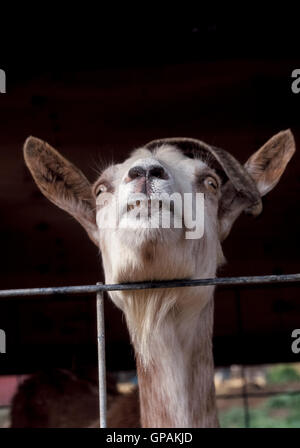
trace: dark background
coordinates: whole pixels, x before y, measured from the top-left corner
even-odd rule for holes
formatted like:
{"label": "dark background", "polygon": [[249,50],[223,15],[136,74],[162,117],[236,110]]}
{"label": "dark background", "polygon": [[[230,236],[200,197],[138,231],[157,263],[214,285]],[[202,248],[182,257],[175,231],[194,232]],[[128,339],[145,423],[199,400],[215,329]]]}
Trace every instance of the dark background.
{"label": "dark background", "polygon": [[[175,19],[142,18],[137,20],[108,19],[100,14],[93,19],[82,16],[80,21],[74,21],[71,14],[67,20],[59,15],[52,21],[46,9],[47,21],[22,22],[21,16],[1,39],[0,67],[7,72],[7,93],[0,96],[0,288],[92,284],[103,279],[99,254],[77,222],[44,198],[35,185],[23,161],[22,145],[29,134],[47,141],[82,169],[92,182],[97,178],[96,169],[113,160],[123,160],[132,149],[156,138],[179,136],[195,137],[227,150],[243,162],[269,138],[282,129],[291,128],[299,146],[300,138],[300,96],[291,92],[291,72],[300,66],[297,23],[293,22],[294,13],[283,14],[276,21],[258,16],[252,21],[246,8],[238,17],[183,17]],[[0,356],[0,373],[25,373],[48,366],[71,367],[77,364],[96,362],[95,298],[81,297],[67,299],[7,299],[0,302],[0,326],[7,334],[7,354]],[[299,356],[291,352],[291,331],[300,326],[299,286],[275,286],[277,287],[225,288],[216,291],[214,351],[216,364],[299,361]],[[299,224],[300,150],[297,151],[278,185],[264,200],[264,213],[256,219],[242,215],[224,245],[224,252],[228,262],[218,275],[225,276],[299,273]],[[108,299],[106,303],[107,357],[109,370],[132,369],[134,361],[124,320],[119,312]]]}

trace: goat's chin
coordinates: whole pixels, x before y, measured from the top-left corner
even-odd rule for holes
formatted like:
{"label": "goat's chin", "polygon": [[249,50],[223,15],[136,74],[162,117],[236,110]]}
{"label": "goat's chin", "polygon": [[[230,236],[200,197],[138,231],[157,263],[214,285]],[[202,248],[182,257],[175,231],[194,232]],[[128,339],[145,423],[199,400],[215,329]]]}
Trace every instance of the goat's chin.
{"label": "goat's chin", "polygon": [[154,246],[157,244],[163,245],[167,245],[167,246],[176,244],[182,237],[183,233],[182,229],[176,229],[154,228],[139,226],[135,225],[133,228],[119,229],[117,233],[120,241],[122,245],[126,246],[135,251],[142,249],[150,244]]}

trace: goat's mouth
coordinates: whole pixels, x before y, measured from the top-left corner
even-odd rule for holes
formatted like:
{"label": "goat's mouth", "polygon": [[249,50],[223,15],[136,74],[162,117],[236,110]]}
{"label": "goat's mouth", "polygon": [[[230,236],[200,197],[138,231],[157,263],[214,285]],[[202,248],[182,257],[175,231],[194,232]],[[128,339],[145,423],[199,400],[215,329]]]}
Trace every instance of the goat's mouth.
{"label": "goat's mouth", "polygon": [[162,212],[163,210],[167,210],[168,211],[172,214],[174,214],[174,204],[175,203],[171,202],[167,205],[164,200],[158,199],[149,199],[145,200],[137,200],[132,203],[127,203],[127,213],[134,211],[148,211],[148,217],[152,217],[153,213]]}

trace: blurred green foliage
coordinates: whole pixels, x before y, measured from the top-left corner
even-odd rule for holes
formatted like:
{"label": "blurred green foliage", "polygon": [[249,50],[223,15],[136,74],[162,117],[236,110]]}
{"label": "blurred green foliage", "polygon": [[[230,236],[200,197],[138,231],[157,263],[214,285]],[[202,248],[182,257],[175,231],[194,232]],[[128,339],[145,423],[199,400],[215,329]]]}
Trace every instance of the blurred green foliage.
{"label": "blurred green foliage", "polygon": [[272,384],[277,383],[283,383],[296,381],[300,381],[300,375],[298,371],[293,367],[289,365],[281,364],[276,366],[275,366],[268,369],[267,374],[267,382]]}
{"label": "blurred green foliage", "polygon": [[[281,394],[268,399],[262,404],[255,408],[250,409],[250,427],[255,428],[300,428],[300,395],[287,395]],[[228,428],[241,428],[245,427],[245,419],[243,406],[232,408],[219,414],[221,427]]]}
{"label": "blurred green foliage", "polygon": [[[250,427],[255,428],[300,428],[300,394],[283,394],[275,395],[252,407],[251,408],[252,401],[249,397],[249,405]],[[279,384],[300,381],[300,374],[292,365],[280,365],[268,368],[266,378],[268,384]],[[221,427],[228,428],[241,428],[245,427],[245,415],[243,406],[236,406],[226,410],[219,412],[220,423]]]}

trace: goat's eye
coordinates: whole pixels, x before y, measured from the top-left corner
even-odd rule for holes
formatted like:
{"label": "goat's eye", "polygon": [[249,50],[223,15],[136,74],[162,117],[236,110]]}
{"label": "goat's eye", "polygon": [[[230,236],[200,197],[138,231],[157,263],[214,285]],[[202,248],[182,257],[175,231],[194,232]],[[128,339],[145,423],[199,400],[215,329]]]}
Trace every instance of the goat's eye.
{"label": "goat's eye", "polygon": [[107,191],[107,188],[105,184],[99,184],[96,189],[95,192],[96,197],[97,197],[102,193]]}
{"label": "goat's eye", "polygon": [[209,176],[205,178],[204,183],[205,187],[210,191],[213,193],[216,193],[218,189],[218,183],[215,178],[211,177],[213,176]]}

